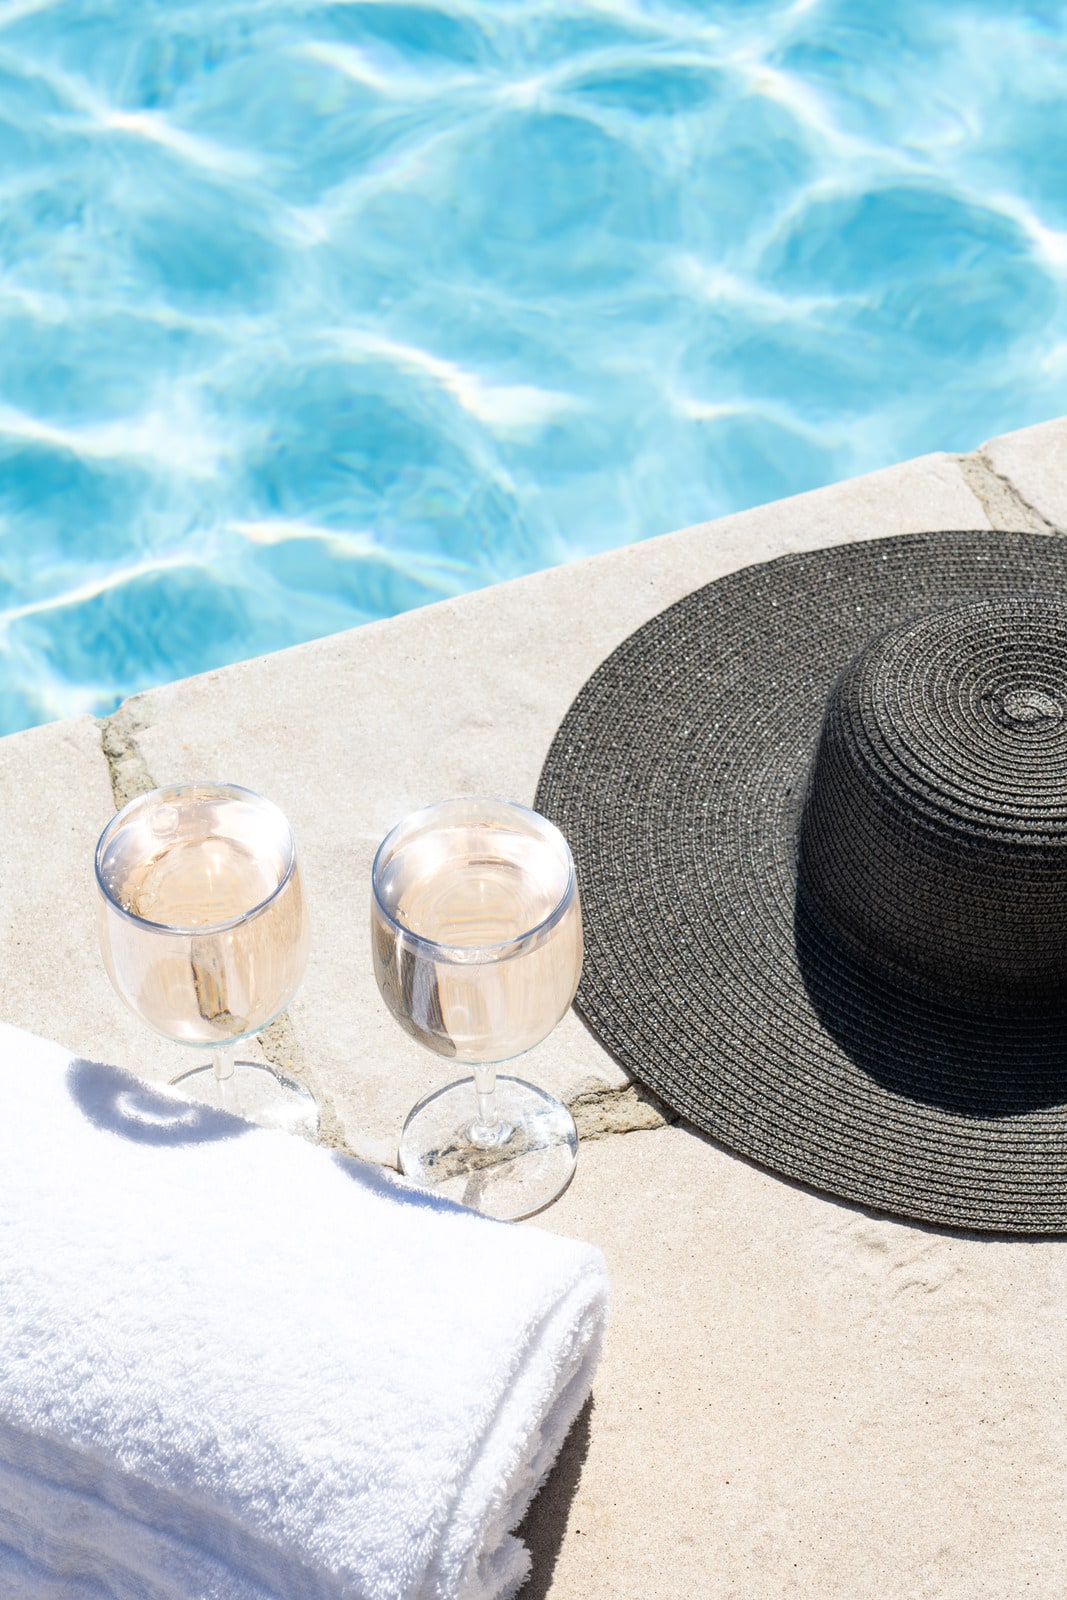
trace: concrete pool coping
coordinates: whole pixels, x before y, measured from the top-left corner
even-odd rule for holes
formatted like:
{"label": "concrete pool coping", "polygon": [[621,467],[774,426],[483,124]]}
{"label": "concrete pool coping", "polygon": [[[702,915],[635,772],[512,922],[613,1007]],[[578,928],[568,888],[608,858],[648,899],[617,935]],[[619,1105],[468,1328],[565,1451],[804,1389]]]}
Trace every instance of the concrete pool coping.
{"label": "concrete pool coping", "polygon": [[[593,1402],[526,1523],[536,1562],[526,1595],[564,1600],[663,1600],[679,1595],[998,1599],[1025,1592],[1050,1600],[1066,1592],[1067,1355],[1060,1335],[1067,1263],[1063,1241],[1009,1242],[922,1229],[842,1205],[767,1174],[686,1128],[629,1080],[572,1015],[526,1060],[524,1071],[570,1101],[585,1141],[575,1184],[536,1224],[592,1239],[606,1250],[614,1288],[613,1328]],[[407,1107],[443,1079],[439,1064],[399,1032],[381,1006],[371,973],[365,917],[371,858],[380,835],[408,808],[454,793],[497,793],[529,802],[551,736],[583,680],[631,629],[688,591],[739,567],[795,550],[925,529],[984,527],[1067,534],[1067,418],[1005,436],[962,458],[939,454],[144,693],[103,721],[80,717],[0,739],[6,846],[0,859],[0,1018],[163,1081],[189,1064],[185,1052],[149,1035],[112,994],[97,954],[91,860],[96,836],[116,805],[159,782],[220,776],[264,792],[285,809],[296,831],[315,932],[308,978],[289,1012],[249,1049],[303,1077],[320,1101],[324,1143],[388,1162]]]}

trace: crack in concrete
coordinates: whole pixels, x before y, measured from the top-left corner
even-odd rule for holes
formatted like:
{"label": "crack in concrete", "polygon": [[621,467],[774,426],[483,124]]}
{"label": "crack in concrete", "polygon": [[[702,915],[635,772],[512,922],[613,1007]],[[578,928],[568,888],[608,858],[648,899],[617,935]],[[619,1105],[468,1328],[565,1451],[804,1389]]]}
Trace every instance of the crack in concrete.
{"label": "crack in concrete", "polygon": [[297,1038],[288,1011],[284,1011],[256,1035],[267,1062],[283,1074],[301,1082],[307,1082],[307,1062],[303,1047]]}
{"label": "crack in concrete", "polygon": [[99,720],[102,750],[108,766],[114,803],[117,811],[133,799],[157,786],[138,745],[136,735],[148,726],[145,706],[137,697],[126,701],[110,716]]}
{"label": "crack in concrete", "polygon": [[567,1103],[574,1118],[579,1137],[584,1142],[616,1134],[656,1130],[680,1121],[680,1117],[652,1092],[634,1081],[617,1089],[606,1085],[590,1085],[568,1099]]}
{"label": "crack in concrete", "polygon": [[[313,1141],[316,1145],[349,1157],[360,1159],[374,1159],[352,1147],[346,1136],[343,1124],[330,1097],[324,1094],[315,1094],[319,1115],[319,1130]],[[378,1164],[391,1165],[383,1159]]]}
{"label": "crack in concrete", "polygon": [[1052,523],[1022,495],[1010,479],[996,469],[983,449],[956,458],[964,480],[982,505],[993,528],[999,531],[1022,531],[1051,535],[1064,535],[1067,531]]}
{"label": "crack in concrete", "polygon": [[347,1154],[355,1154],[346,1140],[343,1127],[331,1100],[320,1092],[308,1067],[306,1053],[297,1035],[289,1011],[284,1011],[257,1034],[256,1038],[265,1060],[283,1076],[301,1084],[315,1100],[319,1118],[319,1129],[311,1142]]}

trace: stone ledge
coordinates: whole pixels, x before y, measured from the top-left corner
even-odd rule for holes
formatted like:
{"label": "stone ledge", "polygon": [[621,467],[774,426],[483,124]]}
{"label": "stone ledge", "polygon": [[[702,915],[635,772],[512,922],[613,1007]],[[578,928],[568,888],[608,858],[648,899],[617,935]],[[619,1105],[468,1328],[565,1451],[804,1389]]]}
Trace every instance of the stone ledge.
{"label": "stone ledge", "polygon": [[1058,419],[999,437],[984,445],[979,453],[1020,502],[1044,522],[1048,531],[1067,534],[1067,419]]}
{"label": "stone ledge", "polygon": [[[949,1600],[999,1600],[1024,1588],[1049,1600],[1067,1590],[1062,1500],[1067,1359],[1058,1330],[1066,1259],[1063,1244],[966,1240],[867,1215],[779,1180],[701,1139],[627,1078],[571,1013],[523,1068],[573,1104],[587,1146],[570,1191],[538,1224],[593,1239],[607,1251],[615,1293],[613,1326],[593,1408],[526,1523],[535,1558],[531,1600],[676,1600],[680,1594],[882,1600],[923,1593]],[[370,973],[366,907],[371,857],[382,832],[408,808],[454,793],[491,792],[531,800],[544,752],[570,700],[596,665],[633,628],[689,590],[739,567],[795,550],[925,529],[985,526],[1062,531],[1066,421],[992,441],[979,456],[931,457],[137,696],[102,724],[80,718],[0,740],[6,847],[0,862],[0,1017],[161,1080],[189,1064],[184,1052],[147,1032],[113,997],[97,955],[91,851],[114,807],[158,782],[215,775],[264,791],[287,811],[296,829],[313,918],[314,946],[306,982],[287,1016],[265,1031],[253,1049],[308,1081],[320,1100],[323,1144],[390,1162],[405,1110],[443,1077],[441,1065],[404,1037],[384,1012]]]}
{"label": "stone ledge", "polygon": [[[406,1108],[441,1081],[441,1064],[401,1034],[381,1007],[371,976],[366,921],[370,864],[378,839],[404,811],[447,794],[483,792],[531,800],[547,745],[576,690],[617,642],[656,611],[702,583],[755,560],[833,542],[935,527],[989,525],[957,462],[937,455],[790,500],[510,582],[380,623],[149,692],[130,700],[102,725],[102,740],[116,801],[160,782],[199,776],[224,777],[267,793],[286,809],[296,831],[316,936],[308,976],[290,1012],[291,1035],[320,1104],[329,1106],[332,1142],[373,1159],[390,1159]],[[625,1093],[629,1080],[572,1016],[524,1062],[524,1072],[585,1110],[587,1094],[612,1096],[611,1128],[648,1127],[648,1107]],[[173,1072],[162,1040],[135,1056],[152,1075]],[[90,956],[84,976],[105,1014],[117,1008]],[[111,1053],[130,1048],[126,1021],[112,1046]]]}
{"label": "stone ledge", "polygon": [[[274,796],[294,820],[317,931],[309,976],[288,1017],[283,1046],[276,1029],[249,1053],[303,1062],[302,1071],[330,1112],[331,1143],[384,1159],[408,1105],[438,1079],[438,1067],[384,1018],[369,972],[363,908],[376,839],[408,808],[453,792],[494,792],[531,799],[544,750],[574,693],[597,664],[633,628],[692,588],[752,561],[823,544],[927,528],[978,525],[1056,532],[1067,518],[1067,421],[1060,420],[992,441],[966,458],[935,456],[425,608],[403,616],[151,691],[128,701],[95,732],[85,718],[0,740],[0,785],[6,793],[25,792],[45,751],[56,776],[41,801],[66,819],[55,849],[36,871],[57,880],[56,900],[44,896],[32,925],[15,897],[0,941],[20,954],[21,975],[0,979],[0,1014],[31,1027],[53,1015],[52,1032],[160,1078],[176,1072],[185,1054],[143,1032],[111,995],[96,956],[90,861],[93,841],[109,810],[163,780],[224,775]],[[590,1092],[611,1098],[611,1127],[647,1126],[648,1107],[626,1097],[627,1078],[572,1018],[529,1061],[527,1069],[579,1106]],[[60,997],[48,982],[58,922],[78,933]],[[12,860],[40,856],[41,813],[30,806],[13,836]]]}
{"label": "stone ledge", "polygon": [[[136,696],[98,726],[80,718],[0,741],[0,790],[38,793],[13,826],[11,860],[39,859],[50,810],[67,824],[36,869],[55,883],[32,919],[11,895],[0,950],[24,953],[0,975],[0,1015],[161,1079],[187,1064],[184,1051],[146,1033],[112,995],[96,954],[90,853],[110,809],[159,782],[214,775],[246,784],[277,799],[295,826],[313,919],[314,943],[308,977],[284,1024],[247,1053],[296,1062],[326,1110],[330,1143],[379,1160],[389,1159],[407,1107],[440,1081],[440,1065],[402,1035],[383,1012],[370,972],[365,913],[370,863],[377,840],[405,810],[448,794],[487,792],[531,800],[544,752],[573,695],[604,656],[637,625],[696,586],[753,561],[835,542],[931,528],[992,525],[1001,506],[988,515],[957,459],[934,455],[789,500],[634,545]],[[526,1062],[524,1069],[590,1116],[598,1103],[614,1129],[649,1126],[649,1105],[628,1093],[628,1079],[572,1016]],[[60,922],[70,936],[70,955],[58,994],[50,958]],[[56,774],[40,793],[34,773],[44,750]]]}

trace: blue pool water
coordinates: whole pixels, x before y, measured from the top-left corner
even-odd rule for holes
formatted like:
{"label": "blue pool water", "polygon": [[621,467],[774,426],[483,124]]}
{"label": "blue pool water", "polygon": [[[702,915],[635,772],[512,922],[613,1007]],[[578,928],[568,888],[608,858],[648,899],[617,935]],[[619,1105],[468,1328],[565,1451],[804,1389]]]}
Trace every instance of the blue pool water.
{"label": "blue pool water", "polygon": [[0,0],[0,730],[82,710],[103,711],[135,689],[934,449],[969,449],[984,437],[1067,410],[1067,4],[1031,0],[441,0],[440,5],[351,0]]}

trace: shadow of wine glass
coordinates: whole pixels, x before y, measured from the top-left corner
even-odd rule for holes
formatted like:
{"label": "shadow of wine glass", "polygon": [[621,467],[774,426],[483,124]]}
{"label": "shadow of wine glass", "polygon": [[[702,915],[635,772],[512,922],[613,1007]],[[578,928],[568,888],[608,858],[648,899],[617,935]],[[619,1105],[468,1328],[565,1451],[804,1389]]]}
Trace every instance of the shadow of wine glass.
{"label": "shadow of wine glass", "polygon": [[159,1090],[118,1067],[77,1057],[67,1068],[67,1086],[72,1098],[89,1122],[96,1127],[138,1143],[165,1146],[196,1144],[236,1138],[252,1130],[253,1125],[241,1118]]}

